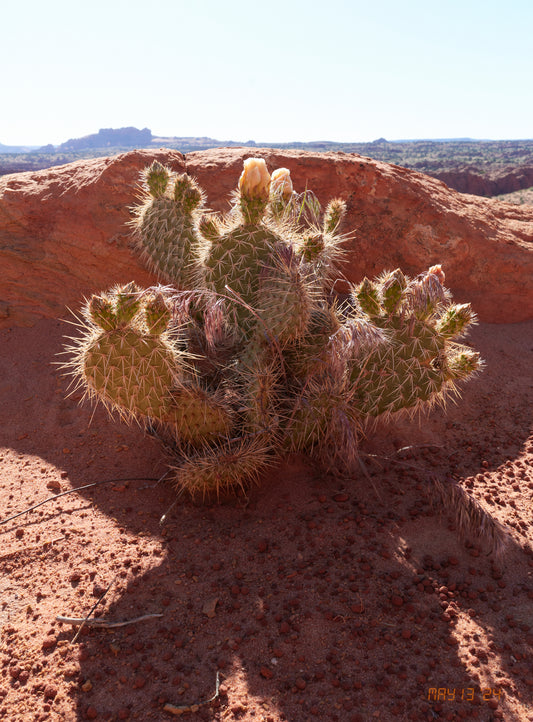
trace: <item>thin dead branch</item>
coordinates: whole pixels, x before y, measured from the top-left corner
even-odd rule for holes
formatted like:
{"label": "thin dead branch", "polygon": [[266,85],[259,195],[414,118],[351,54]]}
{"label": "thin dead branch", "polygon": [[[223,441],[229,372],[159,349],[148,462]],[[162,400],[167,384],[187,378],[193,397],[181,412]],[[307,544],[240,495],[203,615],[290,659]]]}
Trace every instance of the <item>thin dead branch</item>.
{"label": "thin dead branch", "polygon": [[100,596],[90,610],[86,617],[82,620],[79,628],[72,640],[72,645],[76,642],[82,630],[88,621],[91,615],[106,595],[114,582],[115,578],[109,583],[109,585]]}
{"label": "thin dead branch", "polygon": [[99,618],[77,618],[60,615],[56,616],[56,621],[75,626],[83,625],[101,628],[115,628],[129,625],[149,619],[162,617],[163,613],[152,613],[140,616],[133,619],[121,621],[112,621]]}
{"label": "thin dead branch", "polygon": [[196,712],[199,707],[207,705],[213,702],[219,697],[220,683],[220,675],[217,670],[216,677],[216,681],[215,692],[213,696],[206,700],[185,705],[175,705],[171,703],[164,704],[163,710],[177,716],[190,712]]}
{"label": "thin dead branch", "polygon": [[166,521],[168,516],[178,503],[180,499],[180,498],[184,492],[184,488],[182,488],[178,493],[177,497],[166,511],[161,517],[159,521],[160,526],[164,525]]}
{"label": "thin dead branch", "polygon": [[51,546],[53,544],[66,538],[65,536],[61,536],[54,539],[45,541],[41,544],[28,547],[24,547],[20,549],[16,549],[9,552],[0,556],[0,561],[4,561],[9,558],[21,555],[22,554],[30,554],[33,552],[40,552],[44,550],[48,550]]}
{"label": "thin dead branch", "polygon": [[85,489],[111,483],[123,483],[135,481],[159,481],[155,478],[141,477],[133,477],[135,478],[116,479],[118,478],[104,480],[92,483],[64,491],[43,500],[30,507],[23,510],[7,518],[0,521],[0,526],[5,524],[25,514],[30,512],[47,503],[64,496]]}

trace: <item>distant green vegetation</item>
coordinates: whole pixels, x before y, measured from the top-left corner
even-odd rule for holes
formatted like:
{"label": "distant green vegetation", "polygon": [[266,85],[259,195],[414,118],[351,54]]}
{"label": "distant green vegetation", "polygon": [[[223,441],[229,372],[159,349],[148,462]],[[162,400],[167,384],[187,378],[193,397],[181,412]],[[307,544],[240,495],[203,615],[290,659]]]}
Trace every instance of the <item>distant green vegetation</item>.
{"label": "distant green vegetation", "polygon": [[91,158],[112,155],[126,149],[117,150],[115,149],[102,149],[100,150],[88,150],[81,152],[44,152],[40,151],[25,153],[8,153],[0,154],[0,175],[29,171],[34,171],[65,164],[78,160],[86,158]]}
{"label": "distant green vegetation", "polygon": [[435,141],[429,140],[401,141],[389,141],[382,139],[368,143],[339,143],[327,141],[279,143],[257,143],[250,141],[243,143],[217,141],[209,138],[155,138],[154,143],[159,142],[166,147],[174,148],[184,153],[216,147],[239,146],[276,148],[281,150],[298,149],[313,152],[337,152],[354,153],[374,159],[426,172],[469,166],[479,167],[485,165],[491,168],[524,165],[533,165],[533,140],[490,141],[464,140]]}
{"label": "distant green vegetation", "polygon": [[497,199],[503,201],[508,202],[519,205],[533,205],[533,187],[517,191],[510,193],[497,196]]}
{"label": "distant green vegetation", "polygon": [[299,148],[303,150],[323,152],[328,151],[339,151],[357,154],[425,172],[451,169],[457,167],[474,166],[478,169],[484,165],[493,169],[521,165],[533,165],[533,140],[491,141],[465,140],[436,141],[424,140],[391,142],[381,139],[370,143],[345,143],[323,142],[280,144],[275,146],[282,149]]}

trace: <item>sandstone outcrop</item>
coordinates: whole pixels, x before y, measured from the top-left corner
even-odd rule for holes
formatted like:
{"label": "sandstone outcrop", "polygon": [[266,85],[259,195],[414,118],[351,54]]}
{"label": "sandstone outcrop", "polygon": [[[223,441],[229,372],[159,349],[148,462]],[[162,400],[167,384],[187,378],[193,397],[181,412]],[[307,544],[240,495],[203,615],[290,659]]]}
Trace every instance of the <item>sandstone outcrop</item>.
{"label": "sandstone outcrop", "polygon": [[290,169],[296,191],[312,188],[322,202],[339,195],[349,204],[345,228],[355,232],[346,245],[345,277],[352,283],[398,266],[412,276],[437,263],[443,263],[447,282],[457,301],[471,301],[481,320],[492,322],[517,322],[533,318],[533,207],[514,205],[457,193],[439,181],[414,171],[351,154],[240,148],[230,148],[182,154],[173,150],[135,151],[108,158],[85,160],[41,171],[0,177],[0,322],[1,326],[30,325],[41,317],[68,317],[67,307],[76,311],[85,295],[131,279],[145,286],[156,282],[145,270],[132,247],[129,208],[135,203],[140,171],[155,158],[179,172],[186,171],[196,177],[207,193],[210,208],[227,211],[229,196],[240,174],[244,157],[263,156],[270,170],[283,166]]}
{"label": "sandstone outcrop", "polygon": [[489,197],[507,194],[533,187],[533,166],[519,166],[515,168],[508,168],[490,175],[484,173],[478,168],[461,168],[431,172],[432,176],[441,180],[450,187],[462,193],[466,193]]}

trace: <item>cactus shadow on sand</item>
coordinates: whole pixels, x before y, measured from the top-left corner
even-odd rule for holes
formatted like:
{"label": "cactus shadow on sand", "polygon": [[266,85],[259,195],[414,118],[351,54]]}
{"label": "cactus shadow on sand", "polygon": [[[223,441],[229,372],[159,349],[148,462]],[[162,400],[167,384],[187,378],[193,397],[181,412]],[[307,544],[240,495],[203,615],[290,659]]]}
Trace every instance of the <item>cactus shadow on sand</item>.
{"label": "cactus shadow on sand", "polygon": [[[373,483],[360,474],[350,480],[324,475],[300,457],[292,457],[244,500],[203,507],[186,502],[173,510],[165,527],[162,558],[143,573],[142,550],[131,561],[121,587],[104,604],[104,617],[122,619],[161,610],[165,616],[129,630],[109,632],[91,630],[84,640],[80,677],[93,680],[92,704],[100,710],[117,710],[118,699],[134,712],[156,720],[167,703],[178,705],[205,699],[213,693],[217,669],[222,677],[220,704],[194,712],[198,719],[279,719],[368,719],[378,710],[384,720],[427,718],[428,714],[491,720],[496,700],[505,720],[521,720],[533,701],[527,668],[531,642],[530,601],[523,584],[532,574],[526,538],[514,534],[502,559],[496,566],[481,547],[461,543],[456,529],[434,512],[421,492],[428,473],[445,477],[452,473],[481,493],[484,488],[478,472],[486,473],[488,489],[507,468],[519,477],[525,467],[517,466],[526,443],[514,422],[526,436],[532,420],[527,397],[501,404],[494,363],[509,346],[489,349],[492,328],[482,328],[476,335],[494,375],[488,382],[475,381],[465,393],[464,405],[449,412],[447,420],[436,411],[423,428],[399,428],[388,438],[381,434],[365,446],[367,470]],[[158,537],[161,506],[147,500],[148,492],[132,492],[134,510],[146,503],[146,533]],[[75,693],[81,720],[88,705],[87,695]],[[519,329],[510,327],[507,342],[520,334]],[[109,659],[109,645],[120,650]],[[110,701],[110,690],[116,690],[117,700]],[[384,461],[396,457],[404,464]]]}
{"label": "cactus shadow on sand", "polygon": [[[222,676],[221,706],[201,708],[192,719],[246,718],[283,719],[364,719],[379,709],[383,719],[405,719],[415,711],[421,720],[438,702],[427,700],[430,689],[497,689],[509,700],[500,704],[508,719],[523,719],[532,697],[527,674],[529,600],[527,538],[531,544],[531,529],[512,528],[516,519],[528,521],[531,516],[518,503],[527,490],[523,461],[533,450],[530,437],[532,399],[528,376],[531,352],[526,341],[532,324],[493,327],[485,324],[475,329],[472,338],[488,363],[483,375],[468,385],[461,403],[444,415],[437,409],[419,426],[410,423],[376,435],[361,448],[372,484],[361,474],[342,479],[324,475],[298,457],[265,478],[249,495],[218,505],[195,505],[185,499],[173,509],[162,532],[158,521],[176,497],[172,488],[142,489],[137,482],[82,491],[2,527],[3,545],[14,544],[17,530],[25,532],[11,569],[23,609],[13,609],[13,625],[36,630],[24,609],[30,603],[44,622],[37,635],[10,647],[10,658],[46,660],[51,678],[63,695],[51,707],[65,705],[58,719],[86,719],[90,707],[113,720],[121,711],[148,720],[162,719],[164,704],[204,700],[213,693],[217,669]],[[19,509],[26,492],[34,501],[47,497],[45,479],[58,477],[63,485],[77,486],[110,477],[157,476],[164,470],[159,446],[136,428],[113,424],[100,408],[95,411],[64,398],[65,384],[50,365],[65,329],[45,321],[32,332],[16,328],[10,333],[3,377],[14,385],[2,408],[6,445],[13,449],[15,473],[10,476],[4,459],[4,484],[18,495],[8,503],[10,513]],[[421,492],[428,474],[446,479],[451,472],[501,521],[508,523],[513,537],[498,569],[476,547],[465,547],[445,520],[435,514]],[[116,580],[99,607],[105,618],[119,620],[156,612],[164,616],[114,631],[91,630],[71,647],[74,629],[53,622],[56,614],[85,615],[111,580]],[[469,700],[441,702],[441,716],[450,712],[489,720],[490,709],[482,698],[479,706]],[[26,694],[33,710],[44,704],[31,679],[13,692],[18,710]],[[47,539],[59,539],[70,534],[45,550],[46,566],[25,551]],[[58,646],[36,654],[48,631],[54,628]],[[446,586],[450,620],[444,619],[440,588]],[[516,508],[487,502],[484,496],[517,501]],[[217,598],[213,618],[202,611]],[[522,496],[511,488],[519,482]]]}

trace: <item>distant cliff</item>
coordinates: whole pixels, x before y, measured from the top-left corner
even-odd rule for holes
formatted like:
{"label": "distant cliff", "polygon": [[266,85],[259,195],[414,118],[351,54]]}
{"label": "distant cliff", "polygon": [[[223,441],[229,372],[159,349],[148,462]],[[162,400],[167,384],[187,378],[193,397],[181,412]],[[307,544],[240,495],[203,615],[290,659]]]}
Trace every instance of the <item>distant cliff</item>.
{"label": "distant cliff", "polygon": [[473,167],[452,169],[440,171],[422,171],[441,180],[450,187],[460,192],[489,197],[510,193],[533,187],[533,165],[528,166],[508,167],[495,172],[488,173],[482,168]]}
{"label": "distant cliff", "polygon": [[56,152],[75,152],[90,149],[119,148],[141,148],[150,145],[152,141],[152,134],[150,129],[146,128],[140,130],[134,127],[126,127],[117,129],[100,129],[98,133],[89,135],[79,138],[71,139],[62,144],[57,147]]}

